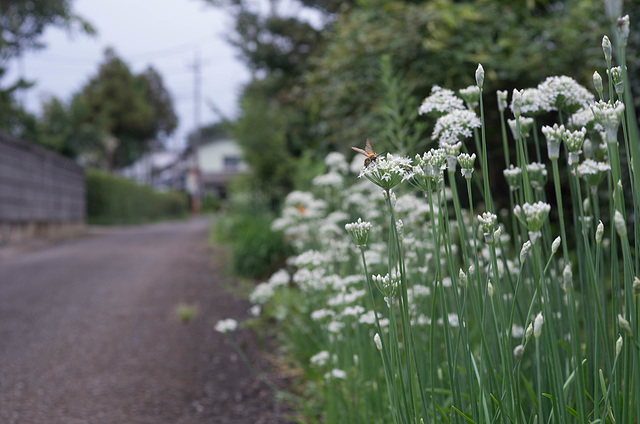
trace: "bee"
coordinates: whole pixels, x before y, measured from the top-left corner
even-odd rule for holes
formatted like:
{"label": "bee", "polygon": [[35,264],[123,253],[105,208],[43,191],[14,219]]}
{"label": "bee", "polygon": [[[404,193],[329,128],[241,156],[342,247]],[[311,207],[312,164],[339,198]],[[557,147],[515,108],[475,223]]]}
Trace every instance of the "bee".
{"label": "bee", "polygon": [[366,140],[365,149],[363,150],[361,149],[356,147],[352,147],[353,150],[365,156],[367,157],[364,161],[364,166],[366,167],[370,165],[371,163],[376,161],[378,156],[373,150],[371,143],[369,139]]}

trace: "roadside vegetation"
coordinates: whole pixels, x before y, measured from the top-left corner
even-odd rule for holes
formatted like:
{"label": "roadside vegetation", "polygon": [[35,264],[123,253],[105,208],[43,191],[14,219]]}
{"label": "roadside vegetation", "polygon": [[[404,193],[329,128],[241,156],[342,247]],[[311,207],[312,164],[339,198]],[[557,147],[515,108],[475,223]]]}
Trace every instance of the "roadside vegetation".
{"label": "roadside vegetation", "polygon": [[[630,70],[626,60],[634,22],[613,2],[604,2],[611,27],[608,36],[594,35],[585,51],[596,51],[601,59],[592,58],[588,82],[572,72],[522,81],[510,90],[497,89],[502,68],[498,63],[456,67],[456,72],[469,75],[438,85],[435,77],[419,103],[401,89],[404,80],[384,57],[379,61],[386,104],[383,130],[370,133],[377,157],[346,155],[342,148],[324,155],[324,170],[280,201],[270,230],[281,233],[294,251],[281,268],[263,279],[249,296],[254,317],[243,325],[273,327],[286,358],[300,370],[299,421],[307,423],[423,423],[560,422],[599,423],[632,422],[640,412],[640,321],[639,200],[640,146]],[[215,328],[232,338],[236,323],[227,320]],[[347,145],[363,149],[365,136],[360,139]],[[416,136],[416,131],[427,131],[426,137]]]}
{"label": "roadside vegetation", "polygon": [[148,186],[138,184],[128,179],[117,177],[103,171],[88,169],[86,175],[87,222],[91,224],[104,225],[135,224],[146,223],[166,219],[179,219],[189,217],[189,200],[185,193],[173,191],[159,192]]}

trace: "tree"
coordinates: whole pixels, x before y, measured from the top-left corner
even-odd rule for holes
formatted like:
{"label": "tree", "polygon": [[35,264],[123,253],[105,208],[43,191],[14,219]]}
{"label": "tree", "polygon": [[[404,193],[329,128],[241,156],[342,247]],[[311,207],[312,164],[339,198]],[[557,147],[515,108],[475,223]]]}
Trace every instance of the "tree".
{"label": "tree", "polygon": [[153,137],[158,138],[165,138],[171,135],[175,130],[178,123],[178,119],[174,110],[171,95],[165,87],[162,77],[153,67],[149,66],[143,73],[136,77],[142,85],[145,95],[147,103],[151,106],[154,116],[153,121],[153,125],[155,133]]}
{"label": "tree", "polygon": [[[535,7],[526,7],[530,3],[492,0],[423,2],[414,4],[401,1],[377,1],[371,0],[339,16],[326,47],[316,60],[314,69],[306,75],[305,85],[310,109],[316,112],[312,118],[318,136],[337,149],[346,150],[345,140],[363,140],[369,137],[374,139],[382,131],[380,115],[386,113],[380,107],[386,94],[381,83],[380,58],[388,54],[393,69],[403,76],[405,86],[411,87],[416,98],[425,98],[434,83],[457,90],[474,83],[474,71],[480,62],[487,72],[484,91],[491,94],[498,89],[524,88],[536,85],[548,76],[556,74],[572,75],[586,86],[600,58],[598,34],[602,34],[603,20],[598,18],[601,6],[599,2],[589,1],[535,2]],[[487,110],[495,109],[495,97],[487,95]],[[392,147],[381,142],[378,149],[383,151]]]}
{"label": "tree", "polygon": [[88,112],[83,123],[104,122],[103,146],[107,156],[105,166],[109,169],[124,167],[134,162],[149,148],[148,143],[155,138],[169,135],[176,129],[177,121],[170,95],[164,86],[160,76],[151,66],[142,75],[134,76],[125,62],[118,58],[113,49],[106,49],[105,54],[105,61],[101,64],[97,74],[83,88],[73,101],[85,104]]}
{"label": "tree", "polygon": [[[5,76],[7,63],[19,56],[25,51],[41,49],[45,46],[41,41],[41,37],[45,29],[50,26],[64,27],[72,31],[79,28],[84,32],[90,34],[96,33],[89,23],[72,12],[72,0],[0,0],[0,81]],[[18,136],[27,136],[35,130],[35,117],[25,111],[15,100],[15,93],[19,90],[27,89],[34,84],[20,79],[0,88],[0,128]]]}

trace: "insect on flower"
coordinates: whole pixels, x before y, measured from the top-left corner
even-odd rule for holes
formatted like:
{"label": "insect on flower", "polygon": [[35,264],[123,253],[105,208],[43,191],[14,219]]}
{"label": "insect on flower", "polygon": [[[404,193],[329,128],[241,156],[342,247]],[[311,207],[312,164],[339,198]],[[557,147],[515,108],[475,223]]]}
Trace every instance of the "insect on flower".
{"label": "insect on flower", "polygon": [[364,161],[364,166],[366,167],[373,162],[375,162],[378,156],[373,150],[371,143],[369,139],[366,140],[365,149],[363,150],[361,149],[356,147],[352,147],[353,150],[365,156],[367,157]]}

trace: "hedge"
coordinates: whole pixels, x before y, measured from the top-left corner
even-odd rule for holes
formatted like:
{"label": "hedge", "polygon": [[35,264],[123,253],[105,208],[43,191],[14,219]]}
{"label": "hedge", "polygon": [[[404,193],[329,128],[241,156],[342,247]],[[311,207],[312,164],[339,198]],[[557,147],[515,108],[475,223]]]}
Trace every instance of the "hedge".
{"label": "hedge", "polygon": [[170,218],[178,218],[186,216],[189,210],[188,196],[184,193],[175,191],[159,192],[148,186],[140,185],[128,179],[117,177],[99,170],[89,169],[86,171],[87,221],[91,224],[134,224]]}

